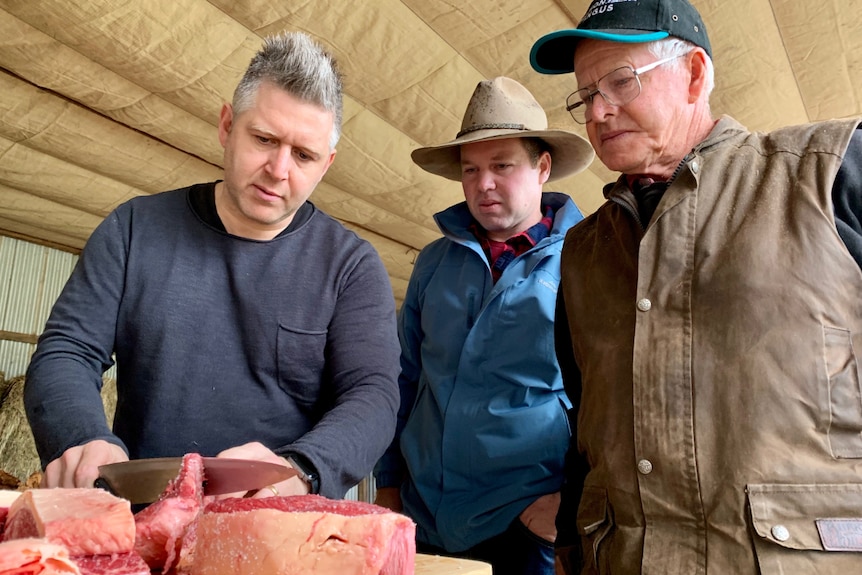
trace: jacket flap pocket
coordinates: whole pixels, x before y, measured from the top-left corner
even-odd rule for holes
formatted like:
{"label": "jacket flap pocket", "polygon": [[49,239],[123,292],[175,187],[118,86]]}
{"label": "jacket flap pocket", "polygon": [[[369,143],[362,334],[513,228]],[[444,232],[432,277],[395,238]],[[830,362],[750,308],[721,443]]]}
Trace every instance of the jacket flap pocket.
{"label": "jacket flap pocket", "polygon": [[758,536],[765,540],[789,549],[810,550],[862,551],[862,484],[749,484],[747,488],[748,497],[753,527]]}
{"label": "jacket flap pocket", "polygon": [[577,522],[578,530],[582,535],[587,536],[594,532],[607,522],[608,517],[607,510],[607,493],[605,489],[594,487],[585,487],[583,491],[579,506]]}

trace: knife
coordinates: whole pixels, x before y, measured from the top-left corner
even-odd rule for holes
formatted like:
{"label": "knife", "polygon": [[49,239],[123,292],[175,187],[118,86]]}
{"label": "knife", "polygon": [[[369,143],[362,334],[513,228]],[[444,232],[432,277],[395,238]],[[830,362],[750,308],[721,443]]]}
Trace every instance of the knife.
{"label": "knife", "polygon": [[[94,485],[104,489],[135,504],[150,503],[156,501],[165,490],[169,482],[178,476],[182,465],[182,457],[140,459],[99,466],[100,475]],[[204,478],[203,491],[204,495],[216,495],[254,490],[285,480],[298,474],[297,470],[291,467],[263,461],[212,457],[203,457],[204,467]]]}

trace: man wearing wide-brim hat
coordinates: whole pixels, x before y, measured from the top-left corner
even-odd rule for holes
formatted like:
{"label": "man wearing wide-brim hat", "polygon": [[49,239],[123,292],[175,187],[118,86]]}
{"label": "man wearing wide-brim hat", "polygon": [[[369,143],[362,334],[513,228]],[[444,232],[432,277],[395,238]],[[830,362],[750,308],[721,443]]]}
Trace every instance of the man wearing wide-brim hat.
{"label": "man wearing wide-brim hat", "polygon": [[397,437],[376,468],[378,503],[408,514],[417,524],[418,551],[463,556],[491,562],[495,574],[534,575],[553,574],[555,525],[564,458],[569,439],[566,399],[553,347],[553,323],[562,241],[568,229],[583,218],[568,195],[541,191],[545,182],[578,173],[589,165],[594,155],[587,141],[574,133],[548,128],[545,113],[530,93],[515,80],[500,77],[477,84],[456,138],[444,144],[416,149],[412,160],[428,172],[461,182],[466,200],[434,215],[443,237],[427,246],[418,256],[399,316],[401,346],[401,405]]}

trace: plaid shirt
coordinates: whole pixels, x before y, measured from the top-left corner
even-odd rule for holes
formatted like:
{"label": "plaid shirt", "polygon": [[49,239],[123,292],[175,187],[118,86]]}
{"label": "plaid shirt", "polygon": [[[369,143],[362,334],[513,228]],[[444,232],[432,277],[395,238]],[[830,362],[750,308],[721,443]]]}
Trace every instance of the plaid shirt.
{"label": "plaid shirt", "polygon": [[487,237],[487,232],[475,221],[470,225],[470,230],[476,237],[489,261],[494,282],[498,281],[506,267],[518,256],[524,253],[533,247],[540,241],[549,236],[554,218],[554,210],[550,207],[545,207],[545,215],[542,220],[526,230],[502,242],[492,240]]}

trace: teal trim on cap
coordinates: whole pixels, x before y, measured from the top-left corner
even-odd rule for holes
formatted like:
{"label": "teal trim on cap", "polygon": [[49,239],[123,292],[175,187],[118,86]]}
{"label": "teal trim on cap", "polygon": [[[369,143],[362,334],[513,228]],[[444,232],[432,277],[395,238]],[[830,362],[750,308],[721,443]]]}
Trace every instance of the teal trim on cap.
{"label": "teal trim on cap", "polygon": [[536,41],[533,46],[530,53],[530,63],[534,70],[542,74],[554,75],[574,72],[574,55],[576,43],[583,38],[625,43],[639,43],[650,42],[667,38],[670,34],[665,31],[646,32],[635,30],[625,33],[583,29],[564,29],[547,34]]}
{"label": "teal trim on cap", "polygon": [[665,31],[642,33],[633,30],[631,34],[624,34],[604,32],[596,30],[585,30],[575,30],[579,33],[575,35],[584,38],[626,43],[639,43],[650,42],[663,39],[668,37],[669,33]]}

